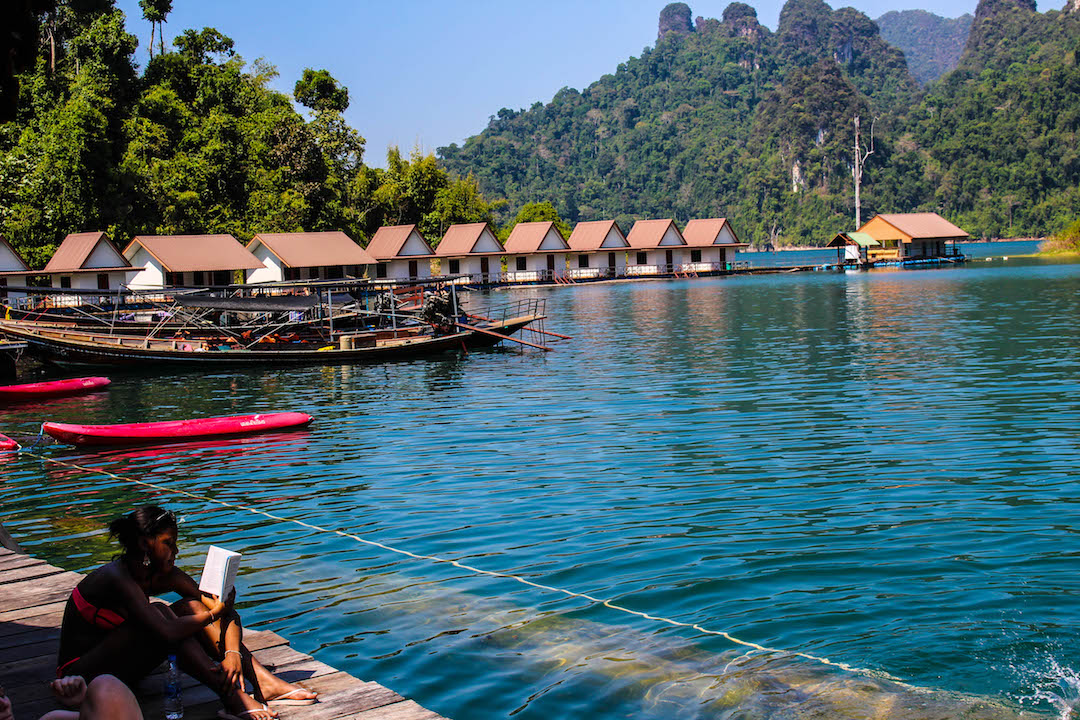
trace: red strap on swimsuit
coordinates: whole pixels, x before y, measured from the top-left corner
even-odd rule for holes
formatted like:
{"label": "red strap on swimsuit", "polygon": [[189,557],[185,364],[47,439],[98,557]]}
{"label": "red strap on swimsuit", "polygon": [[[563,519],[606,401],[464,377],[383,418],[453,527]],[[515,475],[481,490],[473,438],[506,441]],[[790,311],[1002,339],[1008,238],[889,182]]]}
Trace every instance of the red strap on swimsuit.
{"label": "red strap on swimsuit", "polygon": [[86,601],[77,587],[73,589],[71,597],[79,614],[89,623],[106,630],[115,629],[125,622],[125,618],[107,608],[99,608]]}

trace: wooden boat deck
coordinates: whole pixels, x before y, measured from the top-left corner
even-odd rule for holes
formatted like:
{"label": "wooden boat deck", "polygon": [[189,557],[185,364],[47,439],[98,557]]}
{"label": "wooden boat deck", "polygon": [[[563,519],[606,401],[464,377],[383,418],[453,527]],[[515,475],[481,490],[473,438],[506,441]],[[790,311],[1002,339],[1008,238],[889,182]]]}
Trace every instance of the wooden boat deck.
{"label": "wooden boat deck", "polygon": [[[21,720],[33,720],[58,706],[52,699],[47,683],[54,678],[62,614],[67,597],[82,575],[55,567],[35,558],[0,548],[0,683],[12,700],[15,716]],[[282,720],[440,720],[440,716],[374,682],[365,682],[290,648],[288,641],[273,632],[245,629],[245,642],[263,664],[285,679],[320,692],[320,702],[310,706],[276,708]],[[215,720],[220,703],[212,692],[184,675],[185,720]],[[137,692],[145,718],[163,718],[161,675],[151,675],[140,686]]]}

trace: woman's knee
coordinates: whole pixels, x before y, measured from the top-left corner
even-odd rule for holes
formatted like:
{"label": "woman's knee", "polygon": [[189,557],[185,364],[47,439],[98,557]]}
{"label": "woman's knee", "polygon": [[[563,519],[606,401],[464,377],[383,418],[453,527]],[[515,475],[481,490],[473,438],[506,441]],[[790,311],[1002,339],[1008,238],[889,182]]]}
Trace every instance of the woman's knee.
{"label": "woman's knee", "polygon": [[80,719],[93,720],[141,720],[142,716],[138,702],[128,686],[112,675],[101,675],[94,679],[87,688],[86,698],[80,711]]}

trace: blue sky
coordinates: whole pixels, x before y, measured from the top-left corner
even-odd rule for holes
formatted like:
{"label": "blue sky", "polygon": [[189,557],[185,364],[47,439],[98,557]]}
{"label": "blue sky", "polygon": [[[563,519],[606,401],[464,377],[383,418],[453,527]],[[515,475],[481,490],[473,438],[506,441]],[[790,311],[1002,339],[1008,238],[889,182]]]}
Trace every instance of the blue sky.
{"label": "blue sky", "polygon": [[[349,89],[351,103],[345,119],[367,139],[365,162],[383,167],[387,145],[396,144],[406,153],[416,145],[427,151],[462,140],[484,129],[490,116],[503,107],[517,109],[550,99],[561,87],[583,88],[655,42],[658,16],[666,0],[551,0],[525,3],[512,0],[473,0],[467,3],[442,0],[358,0],[309,0],[295,3],[278,0],[176,0],[165,30],[166,42],[184,29],[212,26],[235,40],[237,52],[249,63],[261,56],[276,66],[280,74],[273,86],[289,94],[305,67],[325,68]],[[874,19],[887,11],[920,7],[950,18],[974,11],[977,0],[856,0],[853,5]],[[139,62],[146,63],[150,26],[143,21],[137,0],[116,0],[128,18],[128,29],[140,38]],[[752,2],[762,23],[775,30],[783,1]],[[710,1],[688,2],[694,16],[720,18],[728,2]]]}

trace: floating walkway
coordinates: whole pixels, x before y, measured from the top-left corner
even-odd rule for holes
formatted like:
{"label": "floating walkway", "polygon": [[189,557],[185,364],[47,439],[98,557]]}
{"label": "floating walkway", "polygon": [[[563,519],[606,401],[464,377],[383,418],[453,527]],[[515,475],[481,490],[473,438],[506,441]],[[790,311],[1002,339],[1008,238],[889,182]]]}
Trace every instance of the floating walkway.
{"label": "floating walkway", "polygon": [[[12,700],[16,718],[32,720],[60,706],[52,699],[48,684],[54,678],[62,615],[67,598],[83,575],[57,568],[35,558],[0,548],[0,683]],[[244,642],[262,663],[281,677],[320,693],[320,701],[312,706],[276,708],[282,720],[446,720],[440,716],[374,682],[365,682],[292,649],[287,640],[272,632],[244,629]],[[217,711],[221,706],[215,694],[184,675],[185,720],[217,720]],[[137,692],[145,718],[163,718],[162,697],[163,678],[156,673],[143,681]]]}

